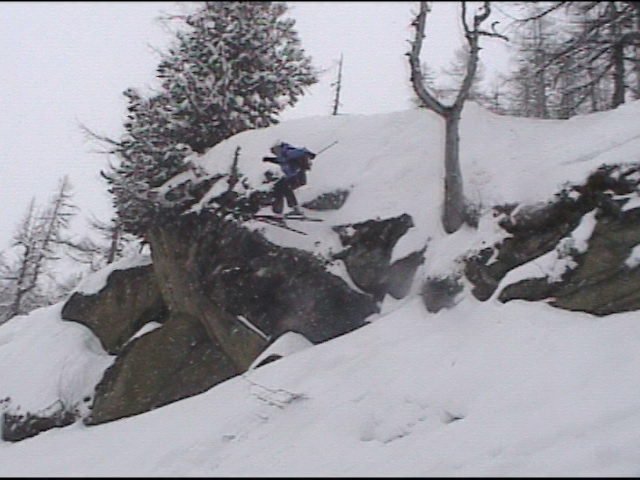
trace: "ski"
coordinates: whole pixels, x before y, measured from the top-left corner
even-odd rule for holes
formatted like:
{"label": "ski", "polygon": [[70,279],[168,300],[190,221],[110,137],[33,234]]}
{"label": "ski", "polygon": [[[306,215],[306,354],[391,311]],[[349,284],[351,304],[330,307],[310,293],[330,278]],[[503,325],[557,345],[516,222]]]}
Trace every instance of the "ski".
{"label": "ski", "polygon": [[[305,221],[322,222],[323,219],[298,215],[289,215],[285,214],[283,220],[296,220]],[[282,220],[274,215],[266,214],[256,214],[251,216],[256,219],[261,218],[277,220]]]}
{"label": "ski", "polygon": [[307,233],[303,231],[294,228],[286,224],[285,221],[274,216],[266,215],[255,215],[251,217],[251,218],[261,222],[265,223],[291,231],[303,235],[307,235]]}
{"label": "ski", "polygon": [[316,222],[322,222],[323,220],[324,219],[313,217],[309,217],[305,215],[294,215],[296,214],[289,215],[285,214],[285,218],[287,219],[294,220],[311,221]]}

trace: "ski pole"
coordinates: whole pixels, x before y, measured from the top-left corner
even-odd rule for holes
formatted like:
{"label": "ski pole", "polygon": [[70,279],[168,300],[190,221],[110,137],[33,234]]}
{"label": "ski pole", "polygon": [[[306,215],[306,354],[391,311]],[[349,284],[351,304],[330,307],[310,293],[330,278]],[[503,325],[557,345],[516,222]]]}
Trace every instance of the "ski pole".
{"label": "ski pole", "polygon": [[335,141],[329,145],[323,148],[319,151],[316,154],[316,156],[332,147],[333,146],[339,142],[337,140]]}

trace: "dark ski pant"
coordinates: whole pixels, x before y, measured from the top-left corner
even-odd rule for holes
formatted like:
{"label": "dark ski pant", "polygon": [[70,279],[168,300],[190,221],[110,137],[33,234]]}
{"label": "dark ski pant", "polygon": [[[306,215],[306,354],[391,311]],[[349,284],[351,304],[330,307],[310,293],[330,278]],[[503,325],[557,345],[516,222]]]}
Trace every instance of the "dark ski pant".
{"label": "dark ski pant", "polygon": [[285,198],[290,209],[298,205],[294,190],[303,185],[304,180],[298,175],[288,178],[286,177],[282,178],[275,183],[273,191],[274,195],[274,201],[272,207],[273,213],[282,213],[284,205]]}

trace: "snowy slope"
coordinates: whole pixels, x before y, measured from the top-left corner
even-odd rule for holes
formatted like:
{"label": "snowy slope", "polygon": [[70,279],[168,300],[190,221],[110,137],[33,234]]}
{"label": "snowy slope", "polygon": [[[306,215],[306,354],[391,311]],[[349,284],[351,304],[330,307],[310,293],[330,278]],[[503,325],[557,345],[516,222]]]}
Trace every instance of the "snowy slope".
{"label": "snowy slope", "polygon": [[[457,255],[466,250],[493,243],[499,235],[491,218],[485,218],[479,232],[463,229],[452,236],[445,235],[440,220],[442,197],[444,126],[438,116],[429,111],[416,109],[388,114],[313,117],[284,123],[269,128],[241,133],[216,146],[205,154],[191,158],[195,171],[208,174],[225,173],[230,170],[236,148],[241,147],[239,168],[253,189],[268,188],[263,186],[264,172],[278,167],[261,161],[275,141],[284,141],[316,151],[334,142],[338,143],[317,157],[308,176],[308,184],[295,192],[301,204],[324,193],[342,189],[350,190],[350,195],[343,209],[332,212],[313,212],[314,216],[323,218],[325,223],[295,225],[311,234],[305,237],[256,222],[255,227],[264,228],[269,239],[277,243],[308,250],[327,257],[330,252],[340,248],[337,235],[331,231],[331,226],[362,221],[376,217],[387,218],[409,213],[416,224],[397,244],[392,261],[424,247],[428,239],[435,240],[427,251],[426,269],[433,273],[451,270],[450,252]],[[575,117],[569,120],[544,120],[506,117],[493,114],[470,102],[464,108],[461,129],[461,164],[466,196],[474,203],[486,208],[498,204],[517,202],[532,204],[549,200],[566,182],[580,183],[602,163],[636,162],[640,160],[640,132],[637,126],[640,105],[636,102],[609,112]],[[194,210],[204,207],[208,199],[220,193],[219,188],[226,188],[226,183],[220,182]],[[191,171],[165,184],[166,189],[194,176]],[[437,241],[447,237],[445,252]]]}
{"label": "snowy slope", "polygon": [[10,397],[13,403],[21,407],[21,413],[38,411],[50,407],[58,400],[63,400],[68,406],[80,403],[83,398],[91,395],[96,384],[102,376],[103,372],[114,359],[103,350],[97,337],[85,326],[77,323],[64,321],[59,318],[63,303],[56,305],[35,310],[28,315],[15,317],[0,327],[0,398]]}
{"label": "snowy slope", "polygon": [[[505,305],[493,300],[481,303],[469,297],[450,310],[430,315],[415,294],[401,302],[387,299],[382,312],[363,328],[320,345],[309,346],[295,338],[278,350],[289,356],[218,385],[207,392],[142,415],[88,428],[79,423],[14,444],[0,442],[0,473],[4,476],[247,476],[251,475],[412,476],[540,475],[547,476],[636,476],[640,471],[640,324],[635,313],[598,317],[554,309],[548,305],[513,301]],[[313,117],[238,135],[192,161],[209,173],[229,169],[236,146],[242,146],[240,170],[257,186],[269,165],[259,161],[276,139],[317,150],[337,139],[339,143],[318,157],[299,198],[303,202],[336,188],[349,188],[352,193],[342,210],[319,213],[327,222],[306,225],[308,238],[255,222],[273,241],[326,254],[338,244],[330,225],[409,213],[417,224],[393,252],[398,258],[429,243],[421,275],[448,270],[459,255],[493,241],[500,235],[487,213],[476,231],[465,227],[453,235],[444,235],[439,220],[442,185],[442,124],[432,113],[418,110],[371,116]],[[532,203],[548,199],[567,182],[579,182],[603,162],[640,162],[639,101],[615,110],[557,122],[495,116],[470,103],[465,107],[462,126],[462,168],[467,196],[484,205],[520,201]],[[56,395],[82,399],[112,360],[85,327],[59,319],[60,305],[0,325],[0,397],[18,397],[28,408],[46,407]]]}

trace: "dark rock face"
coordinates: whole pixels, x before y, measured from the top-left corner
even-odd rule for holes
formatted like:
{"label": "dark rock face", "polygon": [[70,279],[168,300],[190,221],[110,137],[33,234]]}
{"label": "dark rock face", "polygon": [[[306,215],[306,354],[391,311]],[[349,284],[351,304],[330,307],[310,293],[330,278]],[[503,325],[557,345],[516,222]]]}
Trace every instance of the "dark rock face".
{"label": "dark rock face", "polygon": [[408,295],[418,267],[424,262],[425,247],[424,249],[410,254],[398,260],[390,265],[387,274],[386,283],[387,293],[396,299],[402,299]]}
{"label": "dark rock face", "polygon": [[556,298],[552,304],[561,308],[584,311],[598,315],[637,310],[640,306],[640,268],[631,268],[625,265],[625,261],[629,256],[633,248],[640,243],[640,208],[623,213],[619,218],[604,217],[599,220],[590,241],[589,249],[580,261],[579,267],[572,271],[564,283],[551,293]]}
{"label": "dark rock face", "polygon": [[[297,332],[316,344],[362,327],[387,293],[398,300],[408,294],[418,267],[423,263],[426,247],[392,263],[393,248],[413,225],[410,215],[334,227],[344,248],[334,256],[343,261],[354,284],[364,293],[353,291],[344,280],[328,272],[325,261],[306,251],[280,247],[267,241],[261,234],[244,228],[240,222],[205,213],[173,217],[168,213],[166,226],[146,232],[153,256],[153,265],[112,272],[104,289],[94,295],[74,294],[63,307],[62,318],[84,324],[99,337],[106,351],[118,356],[95,390],[90,417],[83,419],[88,426],[138,414],[204,391],[221,382],[245,371],[273,340],[288,331]],[[498,298],[505,302],[513,299],[546,300],[558,307],[601,315],[640,308],[640,266],[624,264],[633,248],[640,243],[640,208],[624,211],[625,196],[638,191],[637,168],[619,168],[598,169],[585,184],[563,191],[550,204],[529,208],[501,207],[501,227],[512,236],[466,260],[464,276],[473,284],[473,294],[482,301],[492,296],[504,276],[513,269],[550,251],[577,226],[585,214],[596,209],[597,223],[586,252],[574,255],[576,266],[556,282],[543,277],[526,279],[503,288]],[[13,442],[77,420],[78,413],[63,411],[44,414],[4,415],[3,437]],[[462,288],[461,277],[426,278],[421,293],[429,312],[451,307]],[[317,208],[339,208],[348,197],[339,193],[319,200]],[[160,327],[131,341],[131,337],[150,320],[160,322]],[[276,360],[278,355],[266,358],[261,364]]]}
{"label": "dark rock face", "polygon": [[105,350],[111,354],[118,354],[130,337],[145,324],[151,321],[163,322],[166,315],[166,308],[155,278],[152,265],[148,265],[124,270],[115,270],[108,277],[106,287],[94,295],[86,295],[75,292],[65,304],[62,310],[62,318],[80,323],[88,327],[100,340]]}
{"label": "dark rock face", "polygon": [[[150,231],[148,237],[153,253],[153,272],[168,318],[162,326],[132,341],[122,349],[96,389],[91,416],[84,421],[88,424],[97,424],[140,413],[204,391],[216,384],[245,371],[273,339],[288,331],[298,332],[314,343],[325,341],[364,325],[368,316],[379,311],[374,298],[354,291],[341,279],[327,272],[322,261],[308,252],[274,246],[260,234],[243,228],[240,224],[205,213],[175,218],[170,227]],[[110,297],[101,291],[103,298]]]}
{"label": "dark rock face", "polygon": [[532,278],[528,279],[525,279],[513,284],[506,286],[499,294],[498,299],[504,303],[505,302],[516,299],[524,299],[532,301],[539,301],[544,300],[552,296],[554,289],[554,285],[549,282],[547,278]]}
{"label": "dark rock face", "polygon": [[196,319],[182,314],[170,315],[169,320],[162,326],[132,341],[107,371],[96,389],[91,415],[84,422],[89,425],[97,424],[145,412],[177,400],[203,392],[214,385],[240,373],[233,363],[210,339],[201,323]]}
{"label": "dark rock face", "polygon": [[336,210],[342,208],[348,197],[350,192],[347,190],[336,190],[336,191],[323,194],[312,200],[303,204],[303,207],[313,210]]}
{"label": "dark rock face", "polygon": [[562,198],[555,203],[545,205],[540,207],[524,209],[515,215],[507,217],[501,222],[501,227],[512,235],[496,246],[497,252],[495,261],[488,263],[494,252],[491,248],[486,249],[468,260],[465,266],[465,275],[474,285],[472,292],[476,298],[483,301],[488,299],[495,291],[501,279],[511,270],[553,249],[561,239],[568,235],[579,224],[581,217],[594,206],[587,202],[577,202],[567,198]]}
{"label": "dark rock face", "polygon": [[[324,341],[362,326],[367,316],[377,311],[377,306],[371,298],[353,291],[343,280],[326,272],[322,261],[308,252],[274,246],[258,233],[249,231],[230,221],[220,221],[212,216],[181,218],[182,227],[153,233],[151,237],[156,274],[163,288],[163,295],[172,311],[188,308],[183,299],[200,296],[233,317],[232,329],[244,328],[236,317],[243,317],[269,337],[274,338],[287,331],[296,331],[315,343]],[[192,233],[193,241],[185,242],[180,232],[186,230]],[[249,356],[253,360],[265,345],[263,340]],[[186,293],[179,286],[198,285]],[[178,272],[188,277],[177,278]],[[228,343],[221,340],[223,347]]]}
{"label": "dark rock face", "polygon": [[[394,246],[413,225],[410,215],[334,227],[344,248],[334,256],[343,261],[354,284],[364,293],[354,291],[340,278],[329,273],[324,260],[307,252],[273,245],[258,232],[247,230],[239,222],[204,213],[171,218],[165,227],[149,230],[147,238],[153,253],[153,266],[141,271],[113,273],[106,288],[95,296],[73,296],[63,310],[65,318],[82,322],[94,331],[118,358],[96,388],[91,415],[84,422],[96,424],[140,413],[204,391],[246,370],[271,341],[290,330],[301,334],[316,344],[364,326],[367,317],[378,310],[378,303],[388,294],[400,299],[407,295],[427,247],[391,263]],[[512,236],[466,260],[465,275],[474,286],[473,293],[478,299],[490,298],[507,272],[552,250],[576,228],[584,215],[596,208],[598,222],[585,253],[575,254],[575,267],[553,283],[547,278],[530,278],[508,286],[498,296],[503,302],[513,299],[546,300],[557,307],[603,315],[640,308],[640,267],[624,265],[632,249],[640,243],[640,209],[624,211],[621,196],[637,191],[628,171],[605,169],[597,171],[585,184],[560,193],[553,203],[532,208],[503,207],[501,226]],[[426,278],[421,293],[429,312],[452,307],[462,288],[461,277]],[[142,324],[153,319],[162,319],[162,326],[126,344],[127,340]],[[278,359],[275,355],[264,360],[262,364]]]}
{"label": "dark rock face", "polygon": [[78,412],[67,410],[61,403],[45,412],[18,414],[5,412],[2,416],[2,440],[6,441],[15,442],[29,438],[51,429],[67,426],[73,424],[79,417]]}
{"label": "dark rock face", "polygon": [[[464,274],[474,285],[473,293],[479,300],[486,300],[493,294],[499,283],[507,272],[551,250],[578,225],[583,215],[597,207],[601,215],[616,217],[620,216],[620,202],[613,199],[613,195],[625,195],[634,192],[638,181],[633,179],[639,167],[603,166],[590,175],[585,184],[569,187],[557,194],[556,198],[544,205],[521,208],[514,213],[515,205],[496,207],[496,213],[505,214],[499,225],[512,236],[499,245],[485,250],[467,261]],[[496,259],[489,264],[489,259],[497,252]]]}
{"label": "dark rock face", "polygon": [[637,177],[638,167],[607,166],[599,169],[590,176],[585,184],[571,189],[579,195],[573,201],[566,195],[560,194],[556,203],[503,224],[514,236],[498,246],[497,262],[486,266],[486,260],[491,252],[485,252],[485,259],[480,255],[469,261],[466,271],[467,276],[475,285],[478,299],[488,298],[495,290],[499,281],[510,269],[551,250],[576,227],[584,214],[595,209],[597,222],[589,241],[588,249],[582,253],[574,253],[572,258],[576,266],[564,274],[561,279],[553,281],[546,277],[525,279],[504,288],[497,297],[504,302],[515,299],[535,301],[544,299],[556,307],[602,315],[640,309],[640,267],[625,264],[632,250],[640,241],[640,208],[624,210],[624,204],[632,197],[637,195],[638,183]]}
{"label": "dark rock face", "polygon": [[550,304],[568,310],[582,311],[598,315],[606,315],[620,312],[637,310],[640,306],[640,268],[626,266],[625,262],[634,247],[640,243],[640,209],[626,211],[617,218],[608,217],[606,213],[601,213],[589,243],[589,249],[582,255],[575,257],[577,267],[570,271],[559,282],[550,282],[545,278],[526,280],[506,287],[500,294],[499,298],[502,302],[514,299],[537,300],[550,297]]}
{"label": "dark rock face", "polygon": [[[423,263],[426,247],[392,263],[393,248],[413,225],[410,215],[334,227],[344,248],[334,256],[343,261],[354,284],[364,293],[353,291],[345,281],[327,271],[326,261],[305,251],[276,246],[259,233],[244,228],[241,222],[206,213],[167,217],[166,226],[146,232],[153,256],[153,265],[110,274],[106,287],[95,295],[74,294],[63,308],[63,319],[81,322],[97,334],[107,351],[119,356],[96,388],[91,413],[84,422],[91,425],[138,414],[204,391],[221,382],[245,371],[273,340],[288,331],[298,332],[317,344],[364,326],[368,316],[378,311],[379,302],[388,294],[398,299],[408,294],[418,267]],[[514,299],[545,300],[558,307],[601,315],[640,308],[640,267],[624,265],[631,251],[640,241],[640,209],[623,211],[620,196],[637,191],[629,171],[601,169],[584,184],[560,193],[553,203],[534,208],[503,207],[501,226],[512,236],[467,260],[464,273],[473,286],[473,295],[482,300],[490,297],[508,271],[550,251],[578,225],[583,215],[597,208],[597,224],[587,252],[575,256],[576,267],[556,282],[534,277],[508,286],[499,294],[502,301]],[[451,307],[462,288],[461,277],[427,278],[421,293],[429,312]],[[62,423],[54,416],[47,420],[14,421],[8,431],[18,439],[30,432],[72,421],[71,417],[62,418]],[[162,326],[130,342],[131,336],[147,322],[157,320]],[[339,208],[347,196],[326,197],[326,208]],[[262,364],[278,359],[274,357],[265,359]]]}
{"label": "dark rock face", "polygon": [[393,249],[398,240],[414,225],[410,215],[405,214],[398,217],[382,220],[371,220],[357,224],[334,227],[345,249],[334,255],[335,259],[343,259],[350,277],[359,288],[373,296],[376,301],[381,301],[388,292],[396,298],[402,298],[407,292],[417,268],[424,260],[424,250],[410,254],[390,265]]}
{"label": "dark rock face", "polygon": [[436,313],[444,308],[450,308],[454,306],[456,295],[463,290],[463,286],[460,282],[460,278],[450,277],[442,278],[427,278],[424,283],[422,288],[421,295],[424,303],[428,311],[432,313]]}

